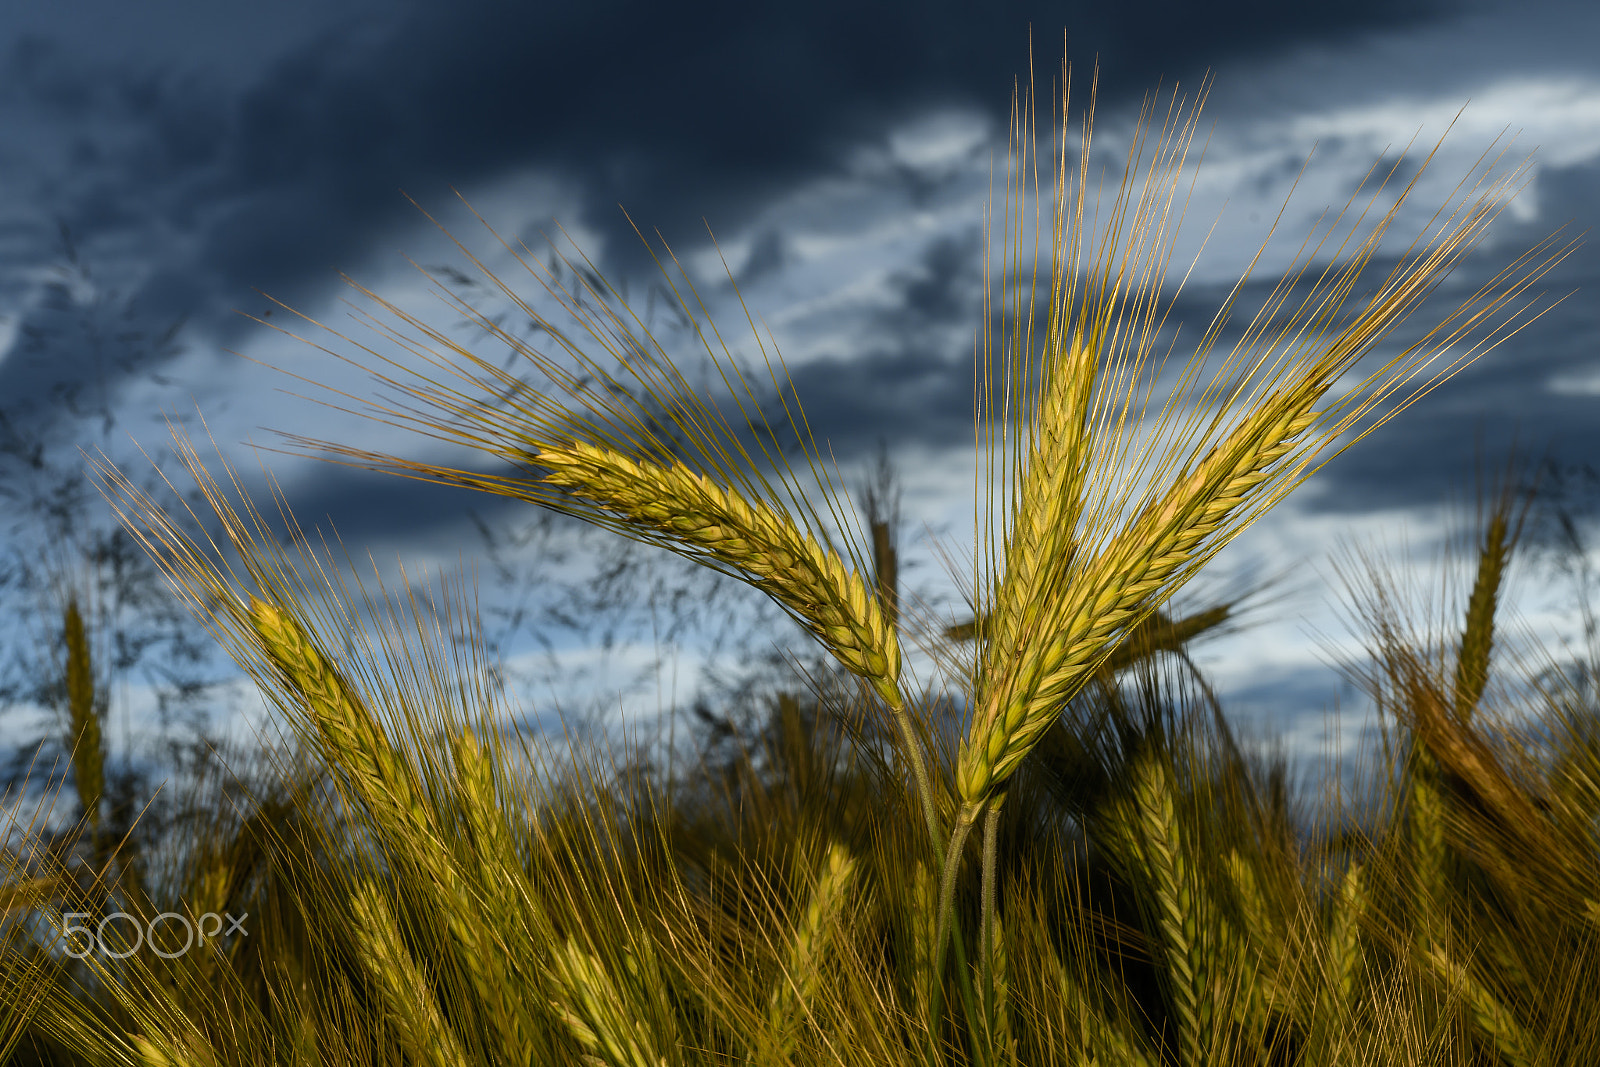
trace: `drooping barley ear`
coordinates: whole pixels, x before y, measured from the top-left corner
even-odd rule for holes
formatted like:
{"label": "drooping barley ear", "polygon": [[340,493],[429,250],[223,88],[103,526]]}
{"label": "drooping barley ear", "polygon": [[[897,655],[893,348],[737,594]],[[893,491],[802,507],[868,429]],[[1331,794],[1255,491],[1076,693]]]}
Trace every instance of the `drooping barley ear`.
{"label": "drooping barley ear", "polygon": [[817,994],[822,985],[829,942],[842,933],[849,896],[855,879],[856,862],[845,845],[834,841],[829,847],[800,923],[796,928],[769,997],[766,1013],[766,1028],[759,1043],[763,1061],[770,1057],[782,1063],[794,1054],[797,1035],[808,1019],[814,1021]]}
{"label": "drooping barley ear", "polygon": [[97,871],[101,860],[101,803],[104,793],[104,747],[99,718],[95,704],[95,687],[90,650],[85,626],[76,598],[73,594],[68,600],[63,613],[63,633],[66,656],[65,680],[71,735],[70,740],[76,788],[93,836]]}
{"label": "drooping barley ear", "polygon": [[630,1003],[597,956],[579,947],[571,937],[567,937],[556,950],[550,967],[559,995],[550,1001],[551,1009],[586,1053],[585,1062],[602,1067],[663,1067],[670,1062],[663,1050],[657,1048],[647,1022],[635,1017]]}
{"label": "drooping barley ear", "polygon": [[542,480],[588,499],[624,520],[660,531],[749,576],[749,580],[801,621],[848,670],[868,681],[891,707],[900,707],[899,677],[901,658],[895,631],[887,624],[878,599],[858,574],[847,569],[842,559],[800,529],[791,518],[760,501],[748,501],[737,488],[725,489],[685,466],[642,462],[620,452],[580,441],[567,445],[541,444],[533,461],[548,471]]}
{"label": "drooping barley ear", "polygon": [[387,1021],[412,1062],[447,1067],[467,1067],[468,1061],[457,1034],[441,1013],[437,994],[402,939],[397,918],[374,881],[365,879],[351,895],[350,902],[360,933],[354,940],[355,951],[370,984],[381,995],[381,1016]]}
{"label": "drooping barley ear", "polygon": [[1451,957],[1443,946],[1436,945],[1423,951],[1423,957],[1437,978],[1450,990],[1464,1001],[1471,1017],[1481,1031],[1487,1036],[1504,1059],[1514,1067],[1530,1067],[1539,1062],[1536,1043],[1521,1023],[1490,989],[1481,983],[1462,965]]}
{"label": "drooping barley ear", "polygon": [[1495,880],[1512,892],[1525,892],[1531,881],[1538,883],[1538,895],[1558,900],[1563,909],[1574,907],[1593,882],[1586,828],[1563,825],[1547,813],[1551,806],[1542,783],[1520,783],[1504,766],[1500,757],[1471,726],[1452,715],[1449,699],[1428,677],[1424,667],[1413,656],[1401,655],[1399,666],[1405,694],[1405,706],[1413,721],[1413,731],[1422,743],[1422,777],[1435,776],[1434,789],[1438,791],[1437,776],[1446,771],[1469,791],[1478,804],[1461,806],[1457,844],[1469,852]]}

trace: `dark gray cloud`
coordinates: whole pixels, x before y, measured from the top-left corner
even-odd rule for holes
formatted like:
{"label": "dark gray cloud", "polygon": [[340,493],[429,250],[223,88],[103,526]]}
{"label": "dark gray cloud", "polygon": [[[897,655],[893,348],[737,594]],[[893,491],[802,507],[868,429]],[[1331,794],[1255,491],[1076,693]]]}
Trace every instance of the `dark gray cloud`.
{"label": "dark gray cloud", "polygon": [[[385,235],[416,217],[397,193],[402,187],[430,207],[448,202],[448,190],[536,167],[571,181],[582,195],[581,221],[605,234],[609,271],[630,276],[647,263],[617,204],[682,247],[703,240],[702,216],[723,234],[736,232],[775,196],[839,167],[848,149],[881,140],[894,123],[943,104],[976,107],[1001,122],[1012,77],[1026,73],[1028,27],[1032,25],[1043,87],[1057,62],[1063,26],[1077,62],[1101,59],[1103,100],[1113,107],[1164,79],[1191,78],[1208,66],[1306,41],[1330,41],[1447,18],[1450,6],[1422,1],[1284,5],[1252,0],[1200,7],[1174,1],[1138,6],[1012,1],[973,11],[961,4],[754,6],[722,0],[688,7],[613,3],[573,5],[415,4],[380,16],[361,11],[290,52],[241,90],[213,72],[146,65],[96,66],[63,42],[32,36],[12,44],[0,96],[48,117],[54,137],[42,139],[35,200],[89,245],[137,234],[146,244],[150,275],[134,296],[143,313],[160,322],[184,316],[211,342],[232,344],[249,325],[227,316],[232,307],[255,308],[257,287],[295,304],[324,292],[335,269],[355,269],[378,252]],[[775,234],[763,248],[768,259],[783,246]]]}

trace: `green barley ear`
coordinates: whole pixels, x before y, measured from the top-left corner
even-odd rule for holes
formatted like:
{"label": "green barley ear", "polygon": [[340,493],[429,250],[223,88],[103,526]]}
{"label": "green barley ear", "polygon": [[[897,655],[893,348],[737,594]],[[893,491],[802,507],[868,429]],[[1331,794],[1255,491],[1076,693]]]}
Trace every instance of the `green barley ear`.
{"label": "green barley ear", "polygon": [[1114,864],[1138,887],[1140,908],[1154,929],[1157,967],[1177,1026],[1181,1063],[1204,1064],[1224,1051],[1225,1021],[1233,1014],[1231,1003],[1220,998],[1234,996],[1223,984],[1231,960],[1225,958],[1224,925],[1200,873],[1194,866],[1194,845],[1178,813],[1173,778],[1175,767],[1163,746],[1152,744],[1139,751],[1130,763],[1128,792],[1112,800],[1096,827],[1096,841],[1107,850]]}
{"label": "green barley ear", "polygon": [[388,1022],[413,1063],[452,1067],[467,1067],[468,1061],[457,1035],[442,1014],[436,993],[401,936],[397,917],[376,884],[368,878],[353,893],[350,902],[361,933],[353,942],[367,979],[380,996],[381,1016]]}
{"label": "green barley ear", "polygon": [[1423,958],[1436,976],[1450,991],[1461,998],[1478,1029],[1489,1038],[1498,1052],[1511,1067],[1533,1067],[1542,1060],[1537,1054],[1537,1044],[1522,1024],[1489,987],[1483,984],[1440,945],[1423,950]]}
{"label": "green barley ear", "polygon": [[1285,936],[1262,891],[1253,866],[1237,849],[1230,849],[1223,863],[1234,889],[1235,898],[1242,921],[1242,931],[1236,931],[1226,923],[1220,928],[1226,951],[1236,959],[1245,984],[1242,994],[1235,999],[1233,1017],[1248,1033],[1258,1037],[1266,1032],[1270,1014],[1273,1009],[1298,1017],[1303,1014],[1294,984],[1283,977]]}
{"label": "green barley ear", "polygon": [[786,1062],[795,1052],[797,1034],[806,1020],[814,1020],[818,993],[823,981],[829,942],[840,934],[855,879],[856,863],[845,844],[832,842],[828,850],[800,922],[794,932],[767,1004],[766,1029],[761,1037],[759,1061]]}
{"label": "green barley ear", "polygon": [[[570,1035],[585,1049],[584,1063],[600,1067],[665,1067],[670,1061],[657,1045],[646,1023],[634,1016],[630,1003],[617,982],[596,955],[582,948],[569,936],[555,951],[550,969],[561,995],[549,1004]],[[626,965],[636,967],[637,963],[630,958]]]}

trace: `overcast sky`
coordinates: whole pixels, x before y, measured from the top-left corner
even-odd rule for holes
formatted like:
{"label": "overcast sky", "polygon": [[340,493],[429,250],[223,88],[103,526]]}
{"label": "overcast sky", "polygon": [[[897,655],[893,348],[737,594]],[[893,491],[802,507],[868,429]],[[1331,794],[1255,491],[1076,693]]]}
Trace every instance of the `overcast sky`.
{"label": "overcast sky", "polygon": [[[287,430],[424,457],[444,456],[429,442],[336,414],[275,390],[302,388],[251,359],[374,396],[365,376],[248,319],[272,307],[260,292],[348,331],[341,271],[433,322],[452,322],[408,263],[465,265],[405,192],[499,269],[510,262],[449,191],[454,187],[502,235],[531,242],[559,222],[618,286],[643,295],[654,269],[622,210],[670,243],[739,347],[745,321],[705,229],[710,226],[749,307],[773,330],[819,437],[849,475],[863,471],[881,437],[904,478],[908,583],[961,612],[927,533],[959,553],[969,544],[973,494],[972,359],[982,306],[983,223],[992,167],[1003,167],[1012,81],[1027,78],[1029,25],[1042,95],[1059,67],[1062,29],[1079,76],[1100,62],[1098,131],[1114,160],[1147,93],[1215,78],[1200,137],[1206,146],[1172,283],[1210,236],[1174,307],[1180,342],[1196,340],[1263,240],[1308,156],[1312,159],[1255,280],[1269,289],[1317,218],[1358,191],[1370,167],[1416,142],[1423,156],[1462,112],[1416,198],[1432,210],[1499,138],[1514,161],[1537,149],[1529,183],[1460,274],[1477,284],[1560,226],[1581,233],[1600,215],[1600,14],[1590,2],[1076,3],[748,5],[424,3],[286,0],[269,5],[68,0],[7,11],[0,46],[0,391],[14,426],[62,451],[92,441],[129,460],[128,433],[153,450],[166,446],[160,414],[202,411],[224,453],[260,486],[258,463],[269,462],[303,525],[332,523],[352,553],[447,566],[482,555],[469,510],[506,529],[525,515],[482,496],[251,450]],[[1236,635],[1196,650],[1229,708],[1314,756],[1336,701],[1356,730],[1365,704],[1327,663],[1360,649],[1339,611],[1329,555],[1340,540],[1372,545],[1400,566],[1429,559],[1466,514],[1476,434],[1487,462],[1500,464],[1512,439],[1565,465],[1596,462],[1596,248],[1589,245],[1553,271],[1542,286],[1562,304],[1334,462],[1220,556],[1198,593],[1286,572],[1289,594]],[[1570,600],[1531,570],[1513,592],[1531,626],[1571,634]],[[648,708],[692,694],[696,650],[683,648],[678,673],[630,699]],[[567,646],[600,679],[650,658],[631,644],[603,659]],[[149,341],[181,320],[173,345]],[[74,256],[73,284],[51,286]],[[83,412],[112,411],[113,431]]]}

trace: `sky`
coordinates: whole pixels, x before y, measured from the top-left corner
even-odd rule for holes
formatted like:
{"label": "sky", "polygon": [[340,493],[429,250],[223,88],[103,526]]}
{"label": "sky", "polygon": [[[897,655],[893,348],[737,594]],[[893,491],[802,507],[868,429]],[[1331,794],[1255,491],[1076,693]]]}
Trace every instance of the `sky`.
{"label": "sky", "polygon": [[[1587,2],[1183,3],[537,4],[283,0],[271,5],[68,0],[9,11],[0,32],[0,384],[9,427],[71,463],[78,447],[103,447],[133,475],[167,444],[163,416],[199,417],[260,504],[269,467],[303,526],[322,526],[389,574],[476,566],[484,605],[540,603],[486,561],[476,516],[525,570],[552,581],[597,565],[593,541],[514,542],[528,506],[282,454],[279,430],[444,462],[447,447],[313,403],[284,370],[371,400],[379,394],[366,373],[275,330],[292,308],[365,342],[341,274],[474,345],[412,265],[471,267],[418,204],[498,272],[516,266],[465,204],[502,236],[535,247],[558,226],[620,290],[645,295],[660,278],[633,225],[670,245],[739,354],[752,355],[746,307],[782,351],[817,438],[848,477],[865,471],[882,441],[902,480],[906,583],[953,622],[966,610],[939,553],[970,560],[974,496],[973,357],[983,312],[984,218],[1006,160],[1012,87],[1032,68],[1045,99],[1066,49],[1080,103],[1098,63],[1095,158],[1115,166],[1147,95],[1210,89],[1196,144],[1205,146],[1164,287],[1180,365],[1278,221],[1240,305],[1266,296],[1318,219],[1368,188],[1374,163],[1406,180],[1448,130],[1395,234],[1414,233],[1486,154],[1502,152],[1509,170],[1533,152],[1524,186],[1444,289],[1467,293],[1558,229],[1576,238],[1600,215],[1600,12]],[[1594,244],[1578,248],[1542,279],[1544,315],[1328,465],[1231,544],[1177,602],[1194,608],[1273,576],[1275,599],[1229,635],[1196,647],[1195,658],[1240,726],[1279,735],[1297,760],[1371,736],[1372,706],[1335,668],[1364,654],[1332,564],[1341,543],[1366,547],[1401,570],[1428,570],[1470,514],[1475,455],[1498,467],[1512,444],[1573,471],[1597,459],[1596,263]],[[596,698],[625,718],[691,699],[706,656],[703,640],[686,636],[667,658],[639,625],[612,639],[526,626],[502,650],[538,676],[527,711]],[[1574,634],[1572,583],[1527,566],[1509,596],[1533,637]],[[1471,577],[1419,583],[1433,602]],[[692,355],[664,316],[664,345]],[[320,343],[355,359],[360,349],[319,334]],[[127,698],[147,712],[150,694],[134,686]]]}

